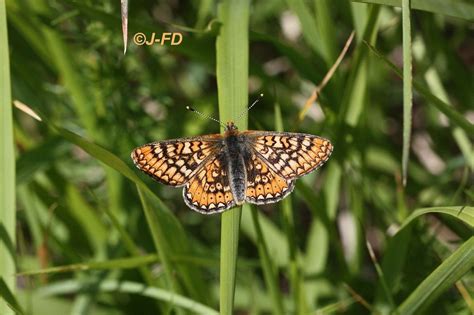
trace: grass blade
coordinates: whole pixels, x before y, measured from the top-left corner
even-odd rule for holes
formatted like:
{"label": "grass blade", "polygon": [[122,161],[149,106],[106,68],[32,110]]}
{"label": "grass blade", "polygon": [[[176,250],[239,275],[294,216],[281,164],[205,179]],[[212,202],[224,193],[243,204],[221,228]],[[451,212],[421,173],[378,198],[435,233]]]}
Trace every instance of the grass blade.
{"label": "grass blade", "polygon": [[[15,292],[15,280],[13,276],[15,269],[14,255],[9,251],[8,244],[15,247],[15,232],[16,220],[15,215],[16,211],[15,204],[15,161],[11,98],[10,67],[7,22],[5,1],[1,1],[0,4],[0,168],[2,173],[0,181],[0,226],[5,230],[6,234],[0,240],[0,277],[3,278],[2,283],[11,292]],[[0,300],[0,314],[12,314],[11,310],[4,302]]]}
{"label": "grass blade", "polygon": [[134,257],[117,259],[95,262],[83,263],[60,266],[53,267],[40,270],[34,270],[22,272],[17,274],[17,276],[29,276],[45,274],[56,273],[60,273],[78,271],[89,270],[93,270],[126,269],[135,268],[157,262],[158,260],[158,256],[153,254],[151,255],[142,256]]}
{"label": "grass blade", "polygon": [[[218,18],[222,25],[216,44],[216,66],[220,120],[223,121],[234,120],[239,128],[246,129],[248,116],[245,110],[248,102],[248,35],[249,1],[227,0],[220,3],[218,10]],[[221,221],[220,278],[220,314],[233,314],[235,280],[239,231],[241,215],[241,207],[222,213]],[[249,211],[247,206],[245,211]]]}
{"label": "grass blade", "polygon": [[413,96],[412,89],[412,61],[411,38],[410,6],[410,0],[402,0],[402,12],[403,46],[403,140],[402,163],[402,171],[403,185],[406,187],[408,162],[409,158],[412,121],[412,100]]}
{"label": "grass blade", "polygon": [[[176,294],[160,288],[146,286],[140,283],[128,281],[105,280],[101,282],[98,288],[99,292],[109,292],[114,293],[119,292],[131,294],[136,294],[167,302],[182,309],[191,311],[194,314],[216,315],[219,313],[211,308],[181,295]],[[53,284],[39,289],[38,292],[42,297],[48,297],[54,295],[72,294],[80,292],[82,290],[87,289],[87,285],[74,280],[70,280]]]}
{"label": "grass blade", "polygon": [[[288,196],[283,200],[281,201],[280,208],[282,212],[282,219],[286,236],[286,240],[288,244],[289,252],[288,272],[290,280],[291,289],[295,307],[295,314],[304,314],[308,312],[306,300],[304,283],[302,277],[302,271],[298,262],[298,251],[295,237],[296,233],[295,232],[294,213],[292,205],[292,196]],[[284,129],[281,111],[277,103],[275,107],[275,120],[276,130],[281,132]]]}
{"label": "grass blade", "polygon": [[[454,122],[460,127],[470,134],[474,134],[474,125],[469,122],[466,118],[455,110],[448,104],[444,102],[440,99],[434,95],[425,87],[421,84],[415,80],[413,80],[413,85],[417,91],[425,97],[429,104],[434,106],[441,112]],[[403,77],[402,72],[400,69],[384,56],[374,47],[367,42],[365,43],[371,50],[374,53],[381,59],[401,78]]]}
{"label": "grass blade", "polygon": [[251,207],[251,212],[258,240],[257,245],[264,275],[265,281],[267,287],[270,292],[271,297],[273,301],[273,306],[274,314],[284,314],[284,310],[282,302],[283,300],[278,286],[278,282],[275,265],[271,261],[266,242],[259,223],[259,218],[257,210],[255,207]]}
{"label": "grass blade", "polygon": [[330,56],[325,52],[329,53],[329,51],[323,52],[323,46],[320,39],[315,20],[310,11],[312,11],[306,2],[302,0],[287,0],[287,2],[292,11],[294,11],[298,17],[302,27],[302,33],[304,38],[309,45],[313,50],[316,53],[324,56],[326,63],[329,65],[331,61]]}
{"label": "grass blade", "polygon": [[12,314],[12,310],[13,311],[18,314],[24,314],[24,312],[7,284],[4,280],[4,279],[0,277],[0,296],[3,300],[2,303],[6,303],[4,305],[3,313],[1,314]]}
{"label": "grass blade", "polygon": [[409,224],[416,218],[422,215],[430,213],[441,213],[450,215],[455,217],[463,221],[472,227],[474,227],[474,207],[451,206],[449,207],[439,207],[421,208],[414,211],[403,223],[399,230],[399,231],[405,228]]}
{"label": "grass blade", "polygon": [[[451,0],[411,0],[411,8],[413,9],[425,11],[435,13],[442,15],[447,15],[458,18],[464,19],[470,21],[474,21],[474,6],[471,1],[471,3],[463,1]],[[402,0],[351,0],[354,2],[359,2],[377,4],[398,7],[402,6]]]}
{"label": "grass blade", "polygon": [[452,286],[466,273],[474,268],[474,235],[460,247],[439,266],[420,284],[400,306],[398,309],[398,314],[417,314],[421,313],[423,308],[427,306],[436,299],[439,295]]}

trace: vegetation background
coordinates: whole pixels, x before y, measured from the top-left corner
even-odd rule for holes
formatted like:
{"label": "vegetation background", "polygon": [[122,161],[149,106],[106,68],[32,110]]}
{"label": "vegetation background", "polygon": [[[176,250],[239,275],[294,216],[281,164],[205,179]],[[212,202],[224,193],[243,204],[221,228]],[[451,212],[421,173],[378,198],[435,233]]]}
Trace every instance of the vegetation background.
{"label": "vegetation background", "polygon": [[[336,313],[355,314],[473,314],[474,308],[473,168],[474,67],[474,3],[460,0],[372,0],[362,1],[297,0],[251,1],[130,1],[128,19],[130,39],[136,33],[182,32],[184,41],[179,45],[137,46],[131,42],[123,55],[120,1],[2,0],[0,6],[1,187],[0,212],[0,314],[16,313],[33,314],[215,314],[323,314]],[[179,190],[159,185],[134,169],[129,156],[132,148],[151,141],[218,132],[218,124],[185,111],[186,104],[225,120],[234,117],[262,92],[266,97],[247,114],[250,129],[306,132],[330,138],[335,148],[332,158],[320,170],[299,180],[295,191],[286,201],[265,207],[236,209],[222,215],[206,216],[188,210]],[[310,97],[336,60],[353,30],[356,36],[343,60],[315,101]],[[30,107],[42,118],[41,122],[24,113]],[[236,122],[243,130],[247,124],[247,116]]]}

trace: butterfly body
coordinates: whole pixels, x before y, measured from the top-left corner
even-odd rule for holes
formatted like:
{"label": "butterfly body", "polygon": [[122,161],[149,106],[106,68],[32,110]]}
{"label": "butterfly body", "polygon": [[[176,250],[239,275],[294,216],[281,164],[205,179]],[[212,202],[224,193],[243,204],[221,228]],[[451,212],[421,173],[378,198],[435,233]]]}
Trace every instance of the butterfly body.
{"label": "butterfly body", "polygon": [[159,182],[176,187],[184,186],[183,193],[184,201],[191,209],[205,214],[218,213],[244,203],[265,204],[276,202],[284,198],[293,190],[295,179],[315,170],[327,161],[333,148],[329,140],[308,134],[258,131],[247,131],[239,132],[236,126],[231,122],[226,125],[225,135],[217,134],[155,142],[139,147],[132,151],[131,157],[137,167]]}

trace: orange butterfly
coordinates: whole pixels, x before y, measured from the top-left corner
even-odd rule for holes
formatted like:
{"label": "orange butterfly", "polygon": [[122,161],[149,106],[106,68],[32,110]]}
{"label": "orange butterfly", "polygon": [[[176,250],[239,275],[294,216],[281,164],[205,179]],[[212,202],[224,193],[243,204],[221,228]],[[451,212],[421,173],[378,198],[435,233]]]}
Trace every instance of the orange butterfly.
{"label": "orange butterfly", "polygon": [[333,147],[329,140],[313,135],[298,133],[255,131],[239,132],[234,123],[230,121],[226,126],[224,135],[216,134],[156,142],[144,145],[133,150],[131,157],[136,166],[145,173],[161,183],[177,187],[184,186],[183,193],[184,201],[191,209],[204,214],[219,213],[245,202],[260,204],[274,203],[286,197],[294,188],[295,179],[314,171],[326,162],[333,151]]}

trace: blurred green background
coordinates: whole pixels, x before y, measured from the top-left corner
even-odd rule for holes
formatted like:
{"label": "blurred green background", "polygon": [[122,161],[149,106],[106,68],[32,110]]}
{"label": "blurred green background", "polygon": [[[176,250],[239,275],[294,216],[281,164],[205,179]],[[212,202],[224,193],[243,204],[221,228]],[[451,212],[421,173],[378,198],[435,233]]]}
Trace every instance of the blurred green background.
{"label": "blurred green background", "polygon": [[[263,100],[248,113],[249,129],[303,132],[330,138],[335,148],[332,157],[320,170],[299,180],[294,193],[283,202],[254,209],[243,208],[236,272],[235,314],[392,314],[472,314],[474,310],[473,172],[474,100],[474,3],[454,0],[378,1],[278,0],[241,3],[249,13],[248,102],[265,93]],[[9,50],[11,97],[27,105],[44,119],[40,123],[18,109],[12,109],[17,178],[3,178],[3,188],[16,196],[16,223],[2,220],[1,239],[16,239],[15,272],[34,272],[13,277],[11,268],[0,270],[10,289],[0,285],[0,296],[25,314],[207,314],[219,309],[220,215],[204,216],[186,208],[180,190],[159,185],[134,169],[129,154],[134,147],[153,141],[219,132],[219,125],[185,110],[186,104],[218,119],[218,87],[216,81],[216,39],[226,21],[219,17],[217,1],[129,1],[129,43],[127,53],[123,54],[120,1],[6,0],[8,39],[0,37],[0,45]],[[302,120],[299,112],[335,61],[353,30],[356,35],[344,59]],[[131,38],[136,33],[180,32],[184,36],[181,45],[135,45]],[[391,65],[401,70],[404,63],[412,66],[414,84],[405,86]],[[404,100],[413,95],[412,119],[404,119]],[[408,148],[406,187],[403,183],[402,150]],[[401,4],[411,4],[410,23],[403,21]],[[1,141],[12,141],[4,127]],[[412,45],[402,45],[402,33]],[[411,110],[405,102],[405,114]],[[402,134],[411,129],[411,137]]]}

